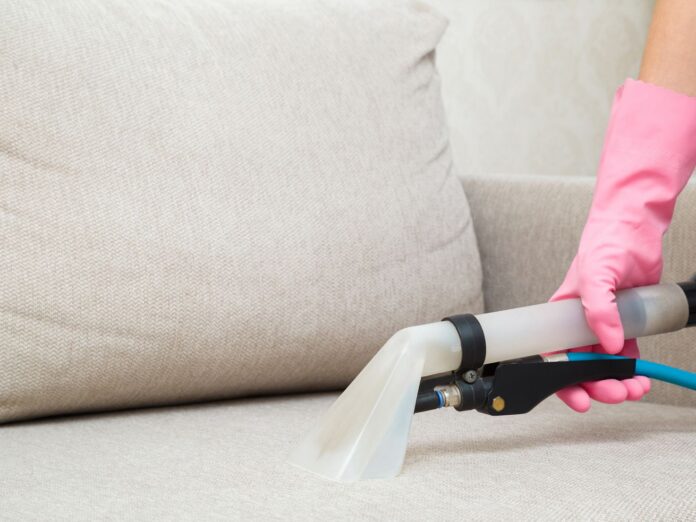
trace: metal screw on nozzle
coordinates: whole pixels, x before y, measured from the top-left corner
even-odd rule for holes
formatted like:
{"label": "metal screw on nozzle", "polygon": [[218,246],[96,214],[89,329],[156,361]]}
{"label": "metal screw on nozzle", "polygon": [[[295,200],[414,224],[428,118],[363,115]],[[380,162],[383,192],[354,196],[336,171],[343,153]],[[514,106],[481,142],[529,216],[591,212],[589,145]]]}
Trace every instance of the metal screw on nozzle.
{"label": "metal screw on nozzle", "polygon": [[477,372],[474,370],[470,370],[466,372],[465,372],[463,376],[464,381],[470,384],[471,384],[477,380],[478,376]]}

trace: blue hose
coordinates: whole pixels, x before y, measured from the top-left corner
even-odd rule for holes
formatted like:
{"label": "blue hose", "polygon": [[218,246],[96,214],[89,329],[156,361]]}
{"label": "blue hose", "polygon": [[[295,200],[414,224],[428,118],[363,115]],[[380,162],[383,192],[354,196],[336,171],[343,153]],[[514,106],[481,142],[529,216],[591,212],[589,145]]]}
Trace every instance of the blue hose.
{"label": "blue hose", "polygon": [[[653,362],[640,359],[636,359],[635,375],[640,375],[659,380],[693,390],[696,390],[696,373],[689,372],[682,369],[676,368]],[[568,361],[586,361],[608,359],[627,359],[626,357],[588,352],[567,352]]]}

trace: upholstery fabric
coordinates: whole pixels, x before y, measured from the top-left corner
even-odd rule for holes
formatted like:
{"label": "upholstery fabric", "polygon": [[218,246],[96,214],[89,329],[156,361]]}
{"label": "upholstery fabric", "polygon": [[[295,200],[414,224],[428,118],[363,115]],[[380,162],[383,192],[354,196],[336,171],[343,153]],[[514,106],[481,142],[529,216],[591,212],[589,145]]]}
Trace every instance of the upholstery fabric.
{"label": "upholstery fabric", "polygon": [[212,404],[42,420],[0,427],[0,517],[12,520],[418,520],[647,520],[688,521],[696,511],[696,470],[692,456],[696,435],[696,417],[692,409],[643,403],[628,403],[618,406],[601,405],[584,415],[573,413],[553,397],[527,415],[493,418],[475,412],[437,411],[415,415],[403,473],[393,480],[342,484],[324,480],[284,463],[287,453],[336,396],[324,395],[234,401]]}
{"label": "upholstery fabric", "polygon": [[450,19],[450,25],[438,48],[437,61],[443,84],[443,97],[451,131],[452,148],[458,172],[463,175],[497,173],[594,176],[597,167],[614,92],[627,77],[636,77],[649,25],[654,0],[427,0]]}
{"label": "upholstery fabric", "polygon": [[[580,177],[528,176],[470,176],[463,180],[470,204],[482,259],[486,311],[492,311],[545,302],[561,283],[576,251],[591,201],[594,179]],[[679,197],[673,221],[664,241],[664,268],[662,280],[668,282],[684,281],[696,272],[696,183],[690,182]],[[641,339],[639,345],[643,358],[696,372],[696,327],[677,332]],[[672,404],[696,406],[696,394],[688,390],[654,381],[646,400]]]}
{"label": "upholstery fabric", "polygon": [[464,310],[482,308],[479,259],[464,193],[453,171],[433,51],[447,23],[420,2],[313,0],[71,0],[63,2],[10,0],[0,6],[0,404],[0,421],[66,412],[190,401],[293,390],[326,389],[346,385],[394,330]]}

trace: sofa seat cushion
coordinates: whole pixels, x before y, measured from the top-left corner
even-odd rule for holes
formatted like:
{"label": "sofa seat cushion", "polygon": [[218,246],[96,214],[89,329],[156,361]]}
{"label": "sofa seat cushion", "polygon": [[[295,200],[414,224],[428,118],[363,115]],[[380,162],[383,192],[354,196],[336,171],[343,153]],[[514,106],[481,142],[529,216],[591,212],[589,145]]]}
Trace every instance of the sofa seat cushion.
{"label": "sofa seat cushion", "polygon": [[696,438],[696,413],[693,409],[633,402],[618,407],[595,404],[587,415],[573,414],[554,397],[526,416],[492,418],[475,412],[462,414],[450,410],[423,413],[414,417],[408,454],[402,473],[397,479],[346,484],[327,481],[284,463],[293,445],[330,404],[336,395],[325,394],[222,402],[200,405],[49,419],[0,427],[0,513],[10,519],[92,520],[96,519],[167,520],[253,519],[316,520],[349,519],[385,520],[506,519],[517,517],[544,519],[638,519],[686,520],[696,512],[696,468],[692,454]]}

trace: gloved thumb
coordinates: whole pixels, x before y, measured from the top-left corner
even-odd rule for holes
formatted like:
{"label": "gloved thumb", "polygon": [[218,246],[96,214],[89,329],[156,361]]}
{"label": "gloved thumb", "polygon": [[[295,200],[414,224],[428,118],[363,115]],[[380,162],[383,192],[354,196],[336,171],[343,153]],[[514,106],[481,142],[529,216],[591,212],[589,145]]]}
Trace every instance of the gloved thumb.
{"label": "gloved thumb", "polygon": [[551,297],[548,302],[551,302],[578,297],[578,292],[576,283],[577,279],[577,257],[572,262],[564,279],[561,285]]}
{"label": "gloved thumb", "polygon": [[592,279],[581,282],[580,289],[580,296],[584,309],[587,322],[597,337],[602,348],[609,354],[615,354],[621,351],[624,345],[624,332],[616,302],[615,291],[615,286],[609,277],[601,277],[595,272]]}

